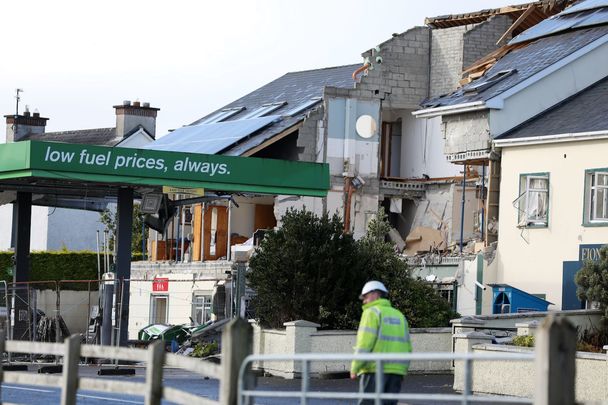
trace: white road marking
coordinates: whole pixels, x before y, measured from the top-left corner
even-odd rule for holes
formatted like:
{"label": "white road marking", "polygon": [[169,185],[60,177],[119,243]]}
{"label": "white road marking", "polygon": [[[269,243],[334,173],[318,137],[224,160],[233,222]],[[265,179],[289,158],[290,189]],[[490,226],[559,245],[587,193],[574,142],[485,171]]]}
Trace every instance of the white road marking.
{"label": "white road marking", "polygon": [[18,387],[16,386],[2,385],[2,388],[14,389],[19,390],[31,391],[38,392],[47,393],[51,393],[55,391],[50,390],[37,389],[33,388]]}
{"label": "white road marking", "polygon": [[78,394],[77,393],[77,397],[87,398],[92,399],[97,399],[106,401],[110,401],[126,403],[137,404],[143,404],[143,401],[134,401],[122,399],[113,398],[97,396]]}

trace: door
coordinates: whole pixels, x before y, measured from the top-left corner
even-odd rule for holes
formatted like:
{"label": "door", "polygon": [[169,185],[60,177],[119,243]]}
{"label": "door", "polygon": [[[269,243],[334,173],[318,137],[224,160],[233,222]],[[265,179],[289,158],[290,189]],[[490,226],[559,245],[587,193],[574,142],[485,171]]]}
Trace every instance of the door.
{"label": "door", "polygon": [[562,296],[562,310],[584,309],[586,304],[577,298],[576,293],[577,286],[574,280],[576,274],[582,266],[582,262],[576,261],[564,261],[563,264]]}
{"label": "door", "polygon": [[151,295],[150,318],[150,324],[168,324],[168,295]]}

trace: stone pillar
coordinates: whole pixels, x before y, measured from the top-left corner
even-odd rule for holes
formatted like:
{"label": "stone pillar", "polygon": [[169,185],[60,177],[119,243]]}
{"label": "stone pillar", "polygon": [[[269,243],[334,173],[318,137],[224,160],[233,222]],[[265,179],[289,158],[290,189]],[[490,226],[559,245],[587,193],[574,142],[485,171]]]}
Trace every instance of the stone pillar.
{"label": "stone pillar", "polygon": [[451,321],[452,327],[452,333],[457,334],[470,332],[483,327],[485,323],[484,321],[477,318],[473,316],[467,316],[457,319]]}
{"label": "stone pillar", "polygon": [[535,336],[536,334],[537,329],[539,325],[539,321],[535,320],[532,321],[520,323],[516,323],[515,325],[517,329],[517,336],[529,336],[527,335]]}
{"label": "stone pillar", "polygon": [[[469,353],[473,352],[473,346],[480,344],[488,344],[492,342],[493,337],[481,332],[468,332],[466,333],[457,333],[453,335],[454,345],[454,353]],[[456,360],[454,366],[454,382],[453,389],[459,391],[463,391],[465,387],[465,362]]]}
{"label": "stone pillar", "polygon": [[[315,323],[303,320],[298,320],[284,323],[286,330],[286,353],[294,354],[301,353],[311,353],[311,335],[316,332],[320,325]],[[299,377],[302,369],[302,364],[298,361],[290,361],[288,366],[287,375],[291,375],[291,378]]]}

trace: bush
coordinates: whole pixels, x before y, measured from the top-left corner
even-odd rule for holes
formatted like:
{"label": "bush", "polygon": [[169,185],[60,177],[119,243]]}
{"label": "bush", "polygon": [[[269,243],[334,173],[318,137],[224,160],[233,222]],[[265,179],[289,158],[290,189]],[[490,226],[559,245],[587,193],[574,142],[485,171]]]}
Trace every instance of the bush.
{"label": "bush", "polygon": [[458,316],[430,285],[411,277],[406,264],[395,252],[392,244],[384,241],[390,227],[381,211],[377,220],[371,221],[367,236],[358,241],[343,232],[343,224],[337,215],[316,217],[312,212],[289,210],[282,219],[283,224],[281,228],[268,233],[250,261],[249,284],[256,292],[253,302],[259,322],[265,327],[282,328],[284,322],[302,319],[318,323],[325,329],[352,329],[357,327],[361,313],[361,303],[358,296],[364,283],[372,279],[383,280],[390,292],[390,298],[394,306],[403,311],[413,327],[448,326],[450,319]]}
{"label": "bush", "polygon": [[523,347],[534,347],[535,341],[535,340],[534,336],[530,335],[526,335],[522,336],[515,336],[512,341],[513,345]]}

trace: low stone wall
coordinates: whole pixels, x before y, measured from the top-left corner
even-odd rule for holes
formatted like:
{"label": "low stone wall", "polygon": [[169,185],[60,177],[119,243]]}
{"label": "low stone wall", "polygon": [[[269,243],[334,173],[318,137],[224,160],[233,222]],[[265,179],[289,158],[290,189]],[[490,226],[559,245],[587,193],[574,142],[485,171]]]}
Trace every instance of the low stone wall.
{"label": "low stone wall", "polygon": [[[474,361],[473,366],[472,390],[477,393],[508,395],[529,398],[534,396],[536,378],[535,365],[533,361]],[[584,401],[605,401],[608,396],[608,386],[604,382],[608,380],[608,354],[601,354],[577,352],[576,359],[576,372],[575,389],[577,402]],[[533,352],[534,348],[528,348],[490,344],[492,337],[478,332],[470,332],[454,335],[455,343],[455,352],[469,352],[488,355],[499,353],[528,353]],[[454,374],[454,389],[460,391],[464,390],[464,365],[462,361],[455,363]]]}
{"label": "low stone wall", "polygon": [[[319,325],[308,321],[296,321],[283,324],[286,330],[272,330],[262,329],[254,323],[254,354],[337,353],[353,353],[353,349],[356,339],[356,331],[318,330]],[[413,329],[410,332],[414,352],[451,352],[452,344],[452,334],[450,328],[429,328],[427,329]],[[294,378],[300,376],[301,368],[300,362],[258,362],[254,367],[267,373],[286,378]],[[350,369],[350,362],[327,361],[310,363],[311,376],[320,376],[344,373],[348,373]],[[410,372],[429,373],[452,373],[451,361],[417,361],[411,363]]]}

